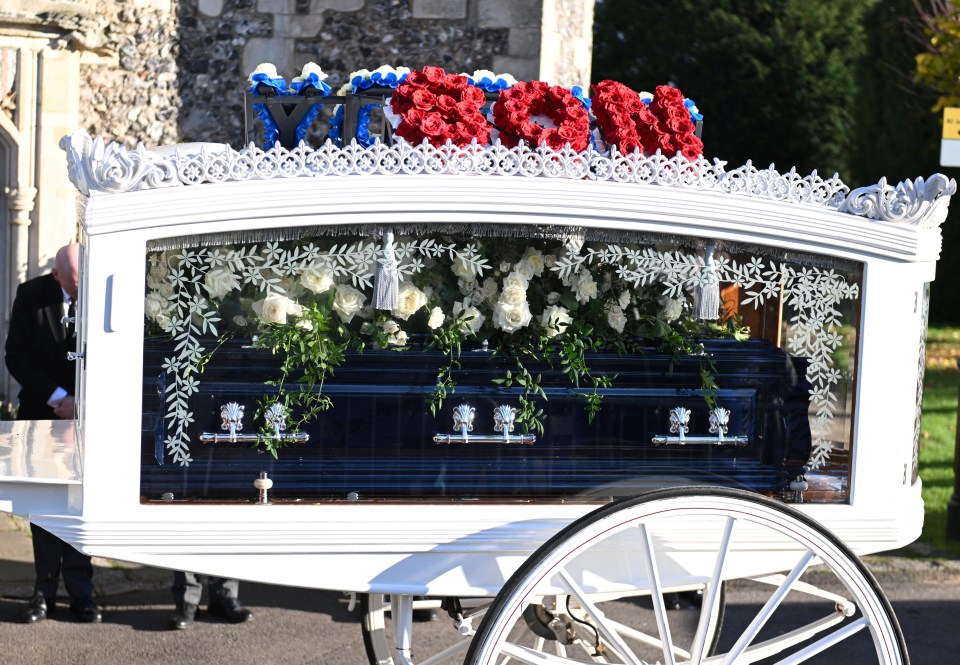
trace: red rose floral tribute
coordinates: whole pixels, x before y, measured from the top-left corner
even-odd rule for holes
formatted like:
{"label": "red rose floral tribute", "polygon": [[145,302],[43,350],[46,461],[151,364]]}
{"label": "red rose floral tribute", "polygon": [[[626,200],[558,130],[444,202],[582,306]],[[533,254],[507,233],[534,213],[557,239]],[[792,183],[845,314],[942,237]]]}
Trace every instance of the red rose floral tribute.
{"label": "red rose floral tribute", "polygon": [[678,89],[668,86],[658,86],[649,106],[643,102],[638,93],[620,82],[605,80],[593,86],[593,102],[592,109],[601,132],[609,144],[615,145],[621,153],[628,154],[639,148],[644,153],[653,154],[658,148],[667,158],[679,153],[689,160],[696,160],[703,152],[703,144],[695,134],[695,128],[692,122],[682,94]]}
{"label": "red rose floral tribute", "polygon": [[488,144],[490,128],[480,110],[486,100],[483,92],[470,84],[465,76],[446,73],[441,67],[427,67],[417,71],[411,71],[404,82],[398,86],[390,102],[392,112],[402,118],[396,129],[396,135],[414,144],[419,144],[425,139],[435,146],[440,148],[448,140],[459,147],[465,147],[475,138],[480,145]]}
{"label": "red rose floral tribute", "polygon": [[559,150],[569,144],[573,150],[581,152],[589,148],[590,122],[589,115],[582,102],[573,95],[570,90],[559,86],[553,86],[541,81],[519,82],[511,88],[501,91],[493,110],[494,124],[499,129],[501,142],[509,147],[514,147],[522,140],[533,146],[546,145],[552,149]]}

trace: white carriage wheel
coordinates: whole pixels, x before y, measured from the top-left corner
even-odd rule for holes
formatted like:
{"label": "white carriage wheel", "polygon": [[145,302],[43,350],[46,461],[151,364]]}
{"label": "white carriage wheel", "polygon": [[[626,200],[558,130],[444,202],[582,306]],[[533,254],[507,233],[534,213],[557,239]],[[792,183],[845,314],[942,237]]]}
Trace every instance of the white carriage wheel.
{"label": "white carriage wheel", "polygon": [[[465,663],[472,665],[503,665],[507,662],[548,665],[591,662],[643,664],[648,663],[798,663],[840,656],[847,663],[905,664],[909,662],[901,631],[889,604],[872,575],[843,543],[812,519],[772,499],[740,490],[710,487],[683,487],[658,490],[609,504],[572,523],[535,552],[508,581],[494,601],[471,644]],[[752,619],[730,636],[725,632],[717,655],[707,656],[709,614],[724,580],[740,580],[767,589]],[[575,626],[568,642],[579,646],[560,648],[550,655],[524,641],[525,611],[557,597],[570,597],[578,617],[591,626],[582,632]],[[674,641],[669,618],[662,601],[663,593],[695,584],[706,584],[698,629],[687,644]],[[651,641],[649,629],[637,630],[605,609],[611,601],[638,593],[649,594],[657,617]],[[810,608],[822,609],[821,617],[779,633],[774,627],[761,631],[775,613],[779,622],[793,623]]]}

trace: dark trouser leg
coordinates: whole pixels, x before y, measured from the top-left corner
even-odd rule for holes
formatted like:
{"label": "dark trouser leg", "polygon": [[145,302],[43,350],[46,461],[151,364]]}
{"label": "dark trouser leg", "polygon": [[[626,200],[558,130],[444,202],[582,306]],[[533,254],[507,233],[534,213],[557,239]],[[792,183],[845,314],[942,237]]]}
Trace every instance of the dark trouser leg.
{"label": "dark trouser leg", "polygon": [[81,553],[69,544],[64,544],[62,556],[62,574],[65,587],[69,596],[73,600],[92,597],[93,593],[92,579],[94,574],[90,556]]}
{"label": "dark trouser leg", "polygon": [[211,601],[215,598],[230,598],[237,599],[238,595],[239,581],[235,579],[230,579],[211,576],[207,578],[208,588]]}
{"label": "dark trouser leg", "polygon": [[174,582],[171,589],[175,602],[178,606],[185,602],[194,605],[198,605],[200,601],[202,593],[202,576],[189,572],[174,571]]}
{"label": "dark trouser leg", "polygon": [[57,537],[45,530],[31,523],[32,541],[36,575],[35,590],[43,594],[49,601],[53,601],[56,597],[59,581],[61,561],[64,550],[68,546]]}

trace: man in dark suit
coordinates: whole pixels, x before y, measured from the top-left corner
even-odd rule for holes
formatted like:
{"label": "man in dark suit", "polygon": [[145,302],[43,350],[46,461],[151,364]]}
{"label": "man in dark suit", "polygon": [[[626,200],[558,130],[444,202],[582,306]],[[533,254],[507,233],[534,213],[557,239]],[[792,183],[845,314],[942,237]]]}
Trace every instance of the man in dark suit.
{"label": "man in dark suit", "polygon": [[[21,420],[69,419],[74,417],[75,365],[67,359],[67,353],[75,350],[75,326],[71,319],[78,292],[79,245],[71,244],[59,249],[52,273],[25,282],[18,287],[13,306],[5,350],[5,359],[8,370],[21,386],[17,418]],[[92,623],[102,621],[102,614],[92,598],[92,566],[90,558],[41,528],[31,524],[36,574],[35,594],[20,616],[24,623],[34,623],[43,620],[56,609],[55,602],[61,571],[70,600],[70,611],[80,621]]]}

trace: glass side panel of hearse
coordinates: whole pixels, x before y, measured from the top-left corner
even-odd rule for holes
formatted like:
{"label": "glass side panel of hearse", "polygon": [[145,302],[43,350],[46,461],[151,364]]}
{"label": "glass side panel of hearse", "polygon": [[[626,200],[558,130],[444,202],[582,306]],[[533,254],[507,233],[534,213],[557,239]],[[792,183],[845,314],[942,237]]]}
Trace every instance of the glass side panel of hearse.
{"label": "glass side panel of hearse", "polygon": [[141,493],[143,502],[250,502],[261,473],[273,480],[270,501],[597,502],[655,487],[697,482],[737,487],[792,501],[791,481],[806,476],[805,502],[846,502],[849,486],[862,264],[770,248],[626,231],[451,224],[414,227],[312,227],[156,241],[144,248],[145,316]]}

